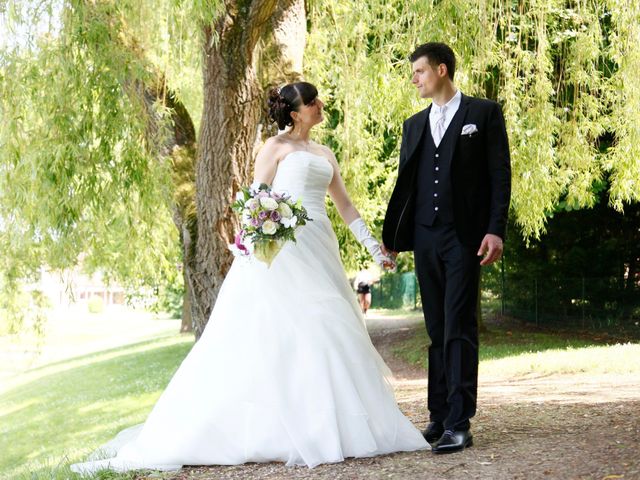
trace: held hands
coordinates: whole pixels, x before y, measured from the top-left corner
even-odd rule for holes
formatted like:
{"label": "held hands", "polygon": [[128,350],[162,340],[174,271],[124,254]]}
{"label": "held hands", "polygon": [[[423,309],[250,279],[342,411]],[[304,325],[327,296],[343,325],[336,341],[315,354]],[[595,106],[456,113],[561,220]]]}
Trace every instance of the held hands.
{"label": "held hands", "polygon": [[501,257],[503,250],[503,240],[499,236],[492,234],[486,234],[477,253],[478,256],[484,256],[480,263],[480,265],[484,266],[492,264]]}
{"label": "held hands", "polygon": [[383,262],[382,268],[386,271],[394,273],[397,269],[397,265],[395,261],[391,259],[388,259]]}
{"label": "held hands", "polygon": [[390,256],[382,250],[384,247],[376,240],[372,236],[361,217],[359,217],[349,224],[349,228],[360,243],[368,250],[370,254],[379,266],[386,270],[395,270],[396,266],[395,258]]}
{"label": "held hands", "polygon": [[384,252],[381,244],[379,244],[374,246],[370,251],[374,259],[379,266],[386,271],[392,272],[396,270],[397,266],[395,259]]}
{"label": "held hands", "polygon": [[388,256],[394,260],[394,262],[398,254],[398,252],[388,249],[382,242],[381,246],[381,250],[383,254]]}
{"label": "held hands", "polygon": [[386,256],[389,260],[389,269],[386,265],[382,265],[384,269],[395,273],[397,266],[396,258],[399,253],[389,249],[382,243],[381,243],[380,247],[382,254]]}

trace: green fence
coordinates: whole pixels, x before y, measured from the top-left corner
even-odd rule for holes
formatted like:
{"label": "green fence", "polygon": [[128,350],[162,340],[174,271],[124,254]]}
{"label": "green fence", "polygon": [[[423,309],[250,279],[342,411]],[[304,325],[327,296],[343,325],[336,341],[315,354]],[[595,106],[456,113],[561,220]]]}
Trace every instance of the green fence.
{"label": "green fence", "polygon": [[[539,277],[513,274],[503,272],[499,264],[483,270],[482,285],[482,307],[484,313],[506,315],[540,325],[548,325],[624,331],[640,334],[640,279],[631,280],[623,277]],[[406,309],[420,308],[421,304],[416,278],[413,272],[386,274],[372,287],[372,308]]]}
{"label": "green fence", "polygon": [[372,288],[372,307],[377,308],[398,309],[405,308],[409,309],[414,308],[418,308],[420,304],[416,278],[414,272],[405,272],[407,273],[386,274],[381,277],[380,281],[374,284]]}
{"label": "green fence", "polygon": [[485,278],[483,289],[494,294],[499,300],[499,313],[505,314],[537,324],[563,325],[591,329],[634,328],[638,329],[640,320],[640,284],[623,278],[609,277],[555,277],[551,276],[541,277],[506,274]]}

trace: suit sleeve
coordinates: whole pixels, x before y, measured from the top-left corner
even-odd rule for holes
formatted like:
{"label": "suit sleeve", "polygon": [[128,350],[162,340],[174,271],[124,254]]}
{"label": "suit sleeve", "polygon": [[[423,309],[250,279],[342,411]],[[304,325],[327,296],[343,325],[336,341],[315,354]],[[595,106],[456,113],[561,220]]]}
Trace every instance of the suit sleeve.
{"label": "suit sleeve", "polygon": [[400,149],[398,168],[398,176],[388,204],[383,224],[382,235],[383,244],[386,246],[391,247],[394,241],[394,233],[396,230],[399,214],[398,210],[399,206],[398,199],[398,181],[400,178],[400,173],[407,160],[406,158],[407,144],[406,146],[407,121],[404,121],[402,128],[402,135]]}
{"label": "suit sleeve", "polygon": [[406,133],[407,129],[407,122],[405,119],[402,126],[402,131],[400,151],[398,168],[398,172],[401,170],[402,166],[406,163],[407,149]]}
{"label": "suit sleeve", "polygon": [[487,156],[491,193],[489,223],[487,232],[498,236],[504,239],[506,231],[511,192],[511,172],[509,146],[504,118],[499,104],[494,103],[489,116],[487,135]]}

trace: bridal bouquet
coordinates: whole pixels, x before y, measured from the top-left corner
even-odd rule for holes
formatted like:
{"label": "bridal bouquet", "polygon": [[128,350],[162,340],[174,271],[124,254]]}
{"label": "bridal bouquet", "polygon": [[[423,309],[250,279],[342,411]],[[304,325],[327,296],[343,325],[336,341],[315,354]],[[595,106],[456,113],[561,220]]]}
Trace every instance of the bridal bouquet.
{"label": "bridal bouquet", "polygon": [[294,231],[299,227],[305,225],[307,221],[311,221],[300,199],[293,201],[288,194],[275,192],[266,184],[253,183],[250,187],[243,187],[236,195],[236,199],[231,208],[240,215],[241,229],[236,235],[234,243],[228,245],[234,256],[243,257],[253,256],[269,266],[275,257],[287,241],[295,241]]}

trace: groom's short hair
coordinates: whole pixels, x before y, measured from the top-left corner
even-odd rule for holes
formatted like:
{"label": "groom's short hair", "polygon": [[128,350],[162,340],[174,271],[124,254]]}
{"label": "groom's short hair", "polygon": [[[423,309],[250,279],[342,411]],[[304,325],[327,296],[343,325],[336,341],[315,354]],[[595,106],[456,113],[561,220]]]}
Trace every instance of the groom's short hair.
{"label": "groom's short hair", "polygon": [[435,66],[442,64],[446,65],[449,78],[453,81],[455,72],[456,61],[454,52],[447,44],[438,42],[428,42],[417,47],[409,58],[411,62],[414,62],[421,57],[426,57],[430,65]]}

